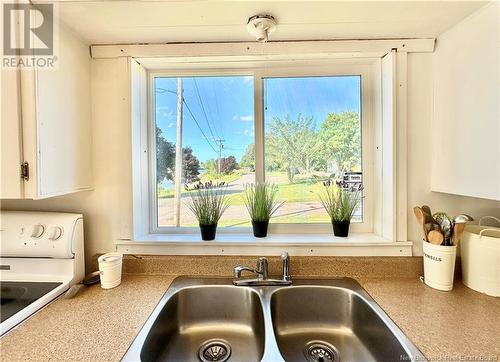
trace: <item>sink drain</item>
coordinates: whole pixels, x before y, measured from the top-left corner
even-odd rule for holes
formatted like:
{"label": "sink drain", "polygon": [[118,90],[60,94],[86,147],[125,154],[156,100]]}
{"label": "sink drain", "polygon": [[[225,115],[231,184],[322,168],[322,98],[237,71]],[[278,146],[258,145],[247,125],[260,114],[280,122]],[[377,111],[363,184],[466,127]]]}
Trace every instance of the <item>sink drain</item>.
{"label": "sink drain", "polygon": [[199,349],[199,357],[201,361],[206,362],[223,362],[227,360],[230,356],[231,352],[231,348],[227,342],[223,340],[217,339],[213,339],[205,342]]}
{"label": "sink drain", "polygon": [[323,341],[312,341],[307,343],[304,349],[304,354],[308,362],[335,362],[340,361],[339,354],[336,348],[332,345]]}

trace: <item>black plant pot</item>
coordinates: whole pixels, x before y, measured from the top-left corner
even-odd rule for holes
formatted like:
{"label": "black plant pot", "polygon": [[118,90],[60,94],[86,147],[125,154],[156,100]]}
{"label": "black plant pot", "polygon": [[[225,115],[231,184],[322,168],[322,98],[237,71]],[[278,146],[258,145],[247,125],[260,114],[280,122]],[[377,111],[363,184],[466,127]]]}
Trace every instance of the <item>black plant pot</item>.
{"label": "black plant pot", "polygon": [[213,240],[215,239],[216,233],[217,225],[203,225],[199,224],[200,228],[202,239],[206,241]]}
{"label": "black plant pot", "polygon": [[347,237],[349,232],[350,221],[338,221],[332,220],[332,224],[334,233],[335,236],[342,237]]}
{"label": "black plant pot", "polygon": [[253,233],[255,237],[266,237],[268,229],[269,221],[254,221],[252,220]]}

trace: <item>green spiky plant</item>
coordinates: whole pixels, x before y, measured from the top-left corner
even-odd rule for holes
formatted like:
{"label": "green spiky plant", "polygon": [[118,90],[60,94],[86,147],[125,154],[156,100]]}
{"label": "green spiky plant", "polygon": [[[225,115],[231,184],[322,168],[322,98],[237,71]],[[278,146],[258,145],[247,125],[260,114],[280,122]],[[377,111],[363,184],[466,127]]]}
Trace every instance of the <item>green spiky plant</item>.
{"label": "green spiky plant", "polygon": [[284,203],[277,201],[277,195],[278,189],[277,185],[265,182],[267,183],[246,184],[243,199],[244,197],[244,202],[248,211],[252,221],[258,221],[262,222],[269,221],[271,217]]}
{"label": "green spiky plant", "polygon": [[214,188],[205,188],[197,190],[195,193],[191,193],[191,200],[185,204],[190,209],[197,219],[200,225],[205,225],[216,226],[229,205],[225,188],[221,188],[220,193]]}
{"label": "green spiky plant", "polygon": [[322,204],[332,221],[350,221],[352,218],[355,210],[361,199],[362,191],[360,190],[353,191],[344,189],[335,184],[324,187],[323,191],[318,195]]}

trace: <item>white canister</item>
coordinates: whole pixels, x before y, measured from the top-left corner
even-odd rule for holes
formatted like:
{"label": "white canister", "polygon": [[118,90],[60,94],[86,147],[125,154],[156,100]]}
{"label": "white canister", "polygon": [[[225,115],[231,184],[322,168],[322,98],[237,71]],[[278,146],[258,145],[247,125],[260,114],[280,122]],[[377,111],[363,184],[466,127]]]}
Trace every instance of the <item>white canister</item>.
{"label": "white canister", "polygon": [[118,286],[121,282],[122,266],[122,262],[123,256],[119,253],[106,253],[108,254],[101,255],[98,259],[99,268],[100,274],[101,287],[105,289],[109,289]]}
{"label": "white canister", "polygon": [[454,277],[456,254],[456,246],[447,246],[435,245],[425,241],[424,240],[423,245],[424,273],[424,280],[425,284],[433,288],[444,291],[448,291],[452,290]]}
{"label": "white canister", "polygon": [[467,287],[491,296],[500,297],[500,228],[488,226],[483,226],[480,221],[479,225],[469,225],[463,234],[460,243],[462,274],[462,281]]}

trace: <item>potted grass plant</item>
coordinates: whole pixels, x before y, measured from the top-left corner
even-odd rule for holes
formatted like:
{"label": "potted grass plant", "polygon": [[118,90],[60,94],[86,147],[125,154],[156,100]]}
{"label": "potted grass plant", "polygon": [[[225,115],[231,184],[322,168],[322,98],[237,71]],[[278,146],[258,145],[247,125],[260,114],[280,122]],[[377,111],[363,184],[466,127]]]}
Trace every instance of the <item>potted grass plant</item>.
{"label": "potted grass plant", "polygon": [[197,218],[201,232],[202,240],[214,240],[218,223],[221,217],[229,205],[227,197],[226,198],[225,188],[219,188],[219,190],[208,186],[207,188],[199,189],[195,192],[191,194],[191,199],[187,204],[188,207]]}
{"label": "potted grass plant", "polygon": [[247,209],[251,218],[254,236],[257,237],[266,237],[268,229],[269,221],[272,215],[282,206],[284,202],[278,202],[276,196],[277,196],[278,188],[276,185],[268,183],[259,183],[255,184],[249,184],[245,186],[244,201]]}
{"label": "potted grass plant", "polygon": [[332,184],[330,185],[325,185],[323,192],[319,194],[320,201],[331,219],[334,235],[341,237],[348,237],[350,222],[357,207],[361,199],[362,190],[358,189],[354,190],[345,189],[340,187],[336,184]]}

